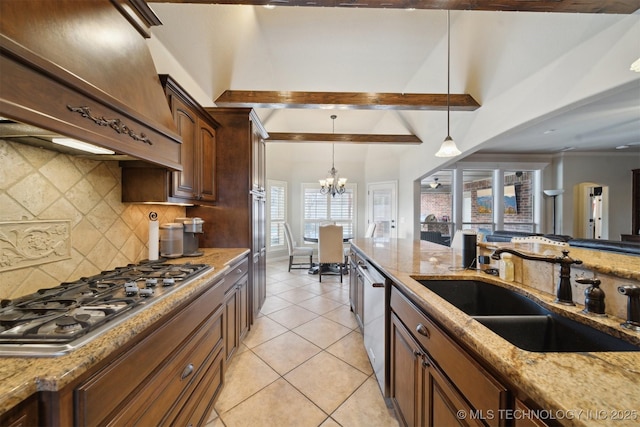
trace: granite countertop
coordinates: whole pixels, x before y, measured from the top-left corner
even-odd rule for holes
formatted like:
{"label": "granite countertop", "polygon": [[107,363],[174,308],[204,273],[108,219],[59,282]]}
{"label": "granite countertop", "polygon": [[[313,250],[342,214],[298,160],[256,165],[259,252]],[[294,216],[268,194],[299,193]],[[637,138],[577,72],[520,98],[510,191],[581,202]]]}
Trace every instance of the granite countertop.
{"label": "granite countertop", "polygon": [[231,265],[248,253],[248,249],[224,248],[226,249],[203,249],[203,257],[186,257],[169,260],[166,262],[183,263],[187,262],[208,264],[213,267],[189,284],[180,288],[103,334],[81,347],[62,356],[38,358],[32,357],[0,357],[0,415],[38,391],[55,391],[61,389],[87,371],[155,322],[165,314],[187,300],[214,279],[227,273]]}
{"label": "granite countertop", "polygon": [[[618,335],[623,335],[640,346],[640,333],[628,331],[618,325],[625,319],[588,317],[580,313],[582,306],[568,307],[553,303],[554,296],[513,282],[509,283],[479,271],[463,270],[460,252],[447,247],[428,242],[402,239],[381,240],[377,239],[356,239],[351,243],[387,274],[424,309],[432,315],[449,333],[484,360],[491,368],[523,393],[542,408],[553,412],[561,424],[571,426],[599,425],[604,426],[637,426],[640,421],[640,352],[548,353],[529,352],[520,349],[497,335],[420,284],[416,279],[477,279],[516,289],[540,302],[547,307],[577,320],[585,321],[601,330],[613,331]],[[589,254],[580,254],[584,259]]]}

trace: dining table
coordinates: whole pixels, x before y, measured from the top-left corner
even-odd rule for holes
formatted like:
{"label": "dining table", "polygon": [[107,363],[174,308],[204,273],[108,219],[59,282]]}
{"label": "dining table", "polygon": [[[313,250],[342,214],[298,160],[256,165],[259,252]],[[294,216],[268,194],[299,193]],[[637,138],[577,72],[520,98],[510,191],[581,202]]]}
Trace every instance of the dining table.
{"label": "dining table", "polygon": [[[320,265],[317,263],[313,263],[308,271],[308,274],[319,274]],[[303,236],[303,241],[310,243],[318,243],[319,239],[318,237]],[[339,271],[339,267],[335,265],[328,265],[324,267],[333,272]],[[343,236],[343,242],[348,243],[354,236]],[[348,274],[348,268],[343,268],[343,274]]]}

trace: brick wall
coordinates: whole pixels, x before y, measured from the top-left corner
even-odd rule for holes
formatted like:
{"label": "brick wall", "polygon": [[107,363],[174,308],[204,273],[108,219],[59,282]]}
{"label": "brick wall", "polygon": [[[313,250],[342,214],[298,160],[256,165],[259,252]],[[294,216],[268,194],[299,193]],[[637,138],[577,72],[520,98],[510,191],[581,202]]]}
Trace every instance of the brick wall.
{"label": "brick wall", "polygon": [[[514,185],[516,189],[517,201],[517,212],[504,212],[504,223],[533,223],[533,201],[532,186],[533,172],[523,172],[521,177],[510,175],[505,177],[505,186]],[[450,186],[443,185],[437,189],[425,188],[421,195],[421,219],[430,214],[435,215],[438,221],[442,221],[444,215],[452,218],[452,195]],[[471,193],[471,221],[477,223],[493,223],[492,205],[488,210],[487,206],[481,206],[478,202],[478,191],[492,189],[492,180],[489,179],[465,183],[463,191]],[[504,228],[511,230],[531,231],[530,225],[521,225],[523,226],[509,225]]]}

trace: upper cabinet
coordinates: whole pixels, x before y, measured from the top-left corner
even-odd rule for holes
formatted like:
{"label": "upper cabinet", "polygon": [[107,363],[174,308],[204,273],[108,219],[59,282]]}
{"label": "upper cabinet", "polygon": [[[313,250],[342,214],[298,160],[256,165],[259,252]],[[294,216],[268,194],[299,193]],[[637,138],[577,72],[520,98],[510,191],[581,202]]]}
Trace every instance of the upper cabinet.
{"label": "upper cabinet", "polygon": [[182,139],[180,154],[181,172],[173,172],[165,169],[155,168],[144,164],[128,162],[122,164],[122,202],[163,202],[211,205],[216,201],[216,129],[219,125],[170,76],[162,75],[161,78],[176,127]]}

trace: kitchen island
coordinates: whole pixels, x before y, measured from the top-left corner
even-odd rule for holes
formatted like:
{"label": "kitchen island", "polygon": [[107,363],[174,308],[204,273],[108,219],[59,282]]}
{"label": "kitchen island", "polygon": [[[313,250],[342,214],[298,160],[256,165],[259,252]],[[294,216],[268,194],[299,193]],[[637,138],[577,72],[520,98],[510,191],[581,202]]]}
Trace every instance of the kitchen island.
{"label": "kitchen island", "polygon": [[[162,325],[164,319],[167,315],[199,298],[200,294],[210,294],[208,288],[212,287],[212,283],[221,283],[222,278],[226,276],[233,277],[235,266],[248,255],[248,249],[203,249],[204,254],[198,257],[179,258],[165,261],[169,263],[203,263],[214,267],[187,284],[180,287],[152,305],[138,312],[81,347],[61,356],[53,357],[0,357],[0,416],[37,394],[52,395],[79,380],[90,371],[106,361],[141,336],[153,336],[153,330]],[[223,301],[219,298],[220,311]],[[191,331],[183,331],[185,337]]]}
{"label": "kitchen island", "polygon": [[[517,290],[553,311],[586,323],[595,328],[624,337],[635,345],[640,345],[640,333],[632,332],[618,326],[624,319],[611,316],[599,318],[582,314],[583,305],[579,304],[574,307],[555,304],[552,291],[555,272],[549,267],[550,273],[540,272],[535,288],[515,282],[506,282],[482,272],[461,269],[461,254],[450,248],[424,241],[401,240],[357,239],[352,242],[353,247],[386,275],[397,289],[403,294],[422,312],[428,314],[436,326],[443,330],[453,342],[469,354],[492,376],[496,378],[511,394],[510,399],[529,403],[534,410],[545,410],[550,417],[549,423],[573,426],[604,425],[612,426],[637,425],[640,419],[640,352],[585,352],[581,353],[533,352],[522,350],[491,331],[422,285],[417,280],[452,280],[459,279],[478,280]],[[613,275],[608,280],[626,280],[637,281],[637,273],[627,259],[619,260],[616,255],[594,253],[592,261],[589,251],[576,251],[583,259],[585,268],[608,265],[600,268]],[[521,264],[516,279],[528,281],[528,277],[536,276],[536,265]],[[519,425],[534,425],[524,422],[516,417],[529,414],[521,412],[503,412],[504,422]],[[517,247],[523,251],[546,253],[559,249],[534,247],[529,245],[509,243],[501,246]],[[512,402],[506,405],[509,410],[520,408]],[[493,418],[498,417],[498,413],[486,414]],[[536,289],[549,287],[547,292]],[[574,291],[574,298],[582,293]],[[487,251],[493,248],[484,246]]]}

